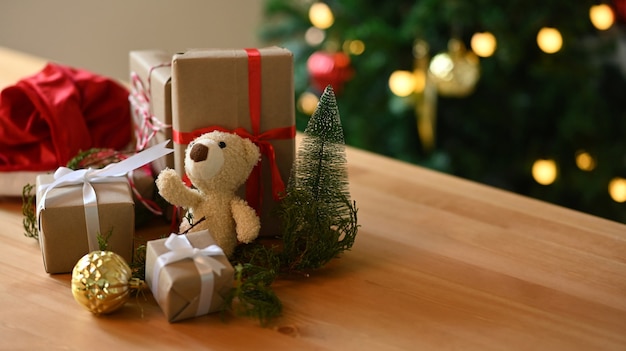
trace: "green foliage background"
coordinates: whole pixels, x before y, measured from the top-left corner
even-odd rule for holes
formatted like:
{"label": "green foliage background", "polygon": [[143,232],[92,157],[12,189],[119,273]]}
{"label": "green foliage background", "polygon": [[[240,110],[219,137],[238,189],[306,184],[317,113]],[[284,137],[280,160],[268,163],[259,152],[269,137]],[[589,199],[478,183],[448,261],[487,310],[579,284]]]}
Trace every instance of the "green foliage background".
{"label": "green foliage background", "polygon": [[[597,31],[589,21],[589,8],[597,2],[589,0],[574,1],[416,0],[375,1],[371,0],[327,0],[335,18],[335,24],[326,31],[326,41],[315,48],[304,43],[304,32],[311,26],[307,11],[313,1],[266,0],[264,24],[259,32],[264,43],[282,45],[295,53],[296,100],[303,91],[311,91],[306,61],[311,54],[350,39],[359,39],[365,43],[365,53],[351,58],[355,74],[337,97],[347,144],[615,220],[626,221],[626,207],[610,199],[607,185],[614,176],[626,176],[626,124],[624,104],[626,81],[614,54],[623,31],[619,23],[607,31]],[[412,46],[417,37],[429,42],[431,55],[447,50],[448,39],[456,35],[469,47],[470,36],[479,31],[490,31],[497,37],[498,47],[493,57],[481,59],[481,77],[474,93],[466,98],[438,98],[436,149],[430,154],[421,149],[411,99],[395,97],[388,89],[388,76],[397,69],[411,70],[413,66]],[[533,161],[543,157],[555,158],[560,174],[554,184],[547,186],[536,184],[530,172]],[[536,33],[544,26],[557,27],[563,36],[564,46],[557,54],[545,54],[536,45]],[[580,171],[575,165],[575,153],[583,148],[596,158],[597,166],[592,172]],[[298,129],[304,130],[308,116],[298,112]]]}

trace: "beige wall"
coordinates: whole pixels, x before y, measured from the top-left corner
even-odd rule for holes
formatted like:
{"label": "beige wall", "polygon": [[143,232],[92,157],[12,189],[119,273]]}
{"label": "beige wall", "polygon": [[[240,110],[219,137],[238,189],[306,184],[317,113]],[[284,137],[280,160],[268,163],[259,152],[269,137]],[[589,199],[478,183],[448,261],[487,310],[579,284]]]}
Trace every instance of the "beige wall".
{"label": "beige wall", "polygon": [[69,65],[83,68],[105,75],[123,80],[128,80],[128,51],[138,49],[164,49],[176,51],[194,47],[209,47],[232,48],[259,46],[257,31],[260,25],[263,1],[257,0],[99,0],[0,0],[0,45],[23,51]]}

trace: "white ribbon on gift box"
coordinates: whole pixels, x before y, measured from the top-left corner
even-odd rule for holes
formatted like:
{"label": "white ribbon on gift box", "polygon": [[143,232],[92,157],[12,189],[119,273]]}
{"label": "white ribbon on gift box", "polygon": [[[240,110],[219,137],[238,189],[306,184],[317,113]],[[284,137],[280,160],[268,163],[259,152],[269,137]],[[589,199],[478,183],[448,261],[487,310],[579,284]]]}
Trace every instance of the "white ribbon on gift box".
{"label": "white ribbon on gift box", "polygon": [[130,172],[174,151],[165,147],[169,140],[163,142],[119,162],[111,164],[101,169],[86,169],[72,170],[65,167],[61,167],[56,170],[54,174],[55,180],[49,184],[42,185],[38,192],[42,192],[37,209],[37,218],[40,218],[39,214],[46,207],[46,197],[53,188],[83,184],[83,199],[89,251],[99,250],[97,236],[100,232],[100,227],[96,192],[91,184],[95,183],[123,182],[127,181],[125,175]]}
{"label": "white ribbon on gift box", "polygon": [[188,258],[193,260],[200,276],[201,282],[201,288],[199,296],[199,304],[197,309],[196,316],[206,315],[210,309],[213,296],[214,284],[214,275],[221,276],[222,270],[227,268],[223,264],[212,256],[223,256],[224,254],[221,248],[216,245],[210,245],[201,249],[193,247],[186,236],[172,233],[165,241],[165,245],[170,251],[158,256],[154,265],[153,270],[152,280],[149,284],[154,297],[158,302],[158,294],[159,276],[162,268],[169,264],[183,260]]}

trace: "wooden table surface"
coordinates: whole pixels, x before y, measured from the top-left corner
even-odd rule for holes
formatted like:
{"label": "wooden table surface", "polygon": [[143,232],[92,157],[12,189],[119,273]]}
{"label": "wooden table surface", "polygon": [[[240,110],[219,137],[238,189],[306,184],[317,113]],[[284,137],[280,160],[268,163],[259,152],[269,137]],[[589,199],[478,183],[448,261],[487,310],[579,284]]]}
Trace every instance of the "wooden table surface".
{"label": "wooden table surface", "polygon": [[[13,198],[0,198],[0,349],[94,350],[189,349],[232,350],[601,350],[626,350],[626,226],[348,147],[350,191],[359,209],[360,230],[353,249],[308,278],[278,279],[274,288],[285,306],[283,315],[265,328],[253,320],[210,315],[169,325],[148,291],[145,298],[132,300],[112,315],[96,318],[75,302],[70,291],[69,275],[46,275],[38,243],[22,234],[21,201]],[[43,60],[0,48],[0,85],[5,86],[43,67]],[[139,236],[167,235],[166,225],[137,232]]]}

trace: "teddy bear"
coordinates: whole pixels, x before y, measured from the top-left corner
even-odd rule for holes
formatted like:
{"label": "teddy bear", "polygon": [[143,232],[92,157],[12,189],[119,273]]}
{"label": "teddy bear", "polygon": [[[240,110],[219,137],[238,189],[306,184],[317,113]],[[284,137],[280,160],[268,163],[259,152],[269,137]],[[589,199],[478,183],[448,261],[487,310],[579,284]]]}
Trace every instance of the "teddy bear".
{"label": "teddy bear", "polygon": [[[208,230],[227,256],[231,256],[238,242],[250,243],[258,236],[260,228],[260,220],[254,209],[236,194],[241,185],[245,183],[255,165],[260,161],[260,150],[252,141],[232,133],[213,131],[195,138],[187,147],[185,151],[184,169],[194,188],[187,187],[173,169],[166,169],[160,172],[156,180],[156,184],[160,194],[165,200],[173,205],[185,208],[197,224],[190,231]],[[183,220],[179,228],[182,232],[190,226],[189,221]],[[198,222],[204,216],[204,221]]]}

